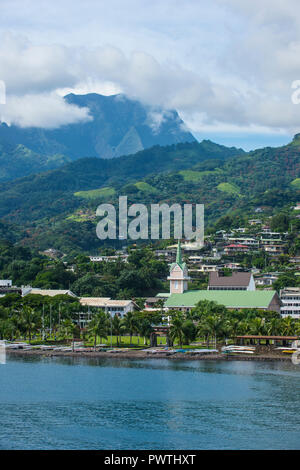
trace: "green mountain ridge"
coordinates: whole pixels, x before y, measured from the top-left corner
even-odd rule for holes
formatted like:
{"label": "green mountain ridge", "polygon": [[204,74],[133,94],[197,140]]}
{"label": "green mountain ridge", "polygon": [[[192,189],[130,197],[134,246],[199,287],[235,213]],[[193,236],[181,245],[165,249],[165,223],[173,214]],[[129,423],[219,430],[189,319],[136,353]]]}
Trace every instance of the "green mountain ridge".
{"label": "green mountain ridge", "polygon": [[298,184],[291,184],[300,177],[300,146],[297,136],[294,141],[284,147],[258,149],[247,154],[238,149],[221,146],[208,141],[180,144],[164,147],[156,146],[129,156],[108,160],[93,158],[79,160],[67,164],[61,168],[0,185],[0,217],[5,221],[19,226],[23,224],[26,231],[26,237],[19,236],[19,241],[23,244],[45,249],[51,246],[66,251],[78,249],[86,252],[100,248],[102,242],[98,240],[95,233],[96,220],[95,213],[98,203],[109,202],[117,205],[119,195],[127,195],[129,204],[136,202],[145,203],[205,203],[205,218],[207,228],[226,214],[235,214],[242,218],[254,216],[255,207],[263,207],[265,214],[272,215],[283,208],[293,205],[300,199],[300,192]]}

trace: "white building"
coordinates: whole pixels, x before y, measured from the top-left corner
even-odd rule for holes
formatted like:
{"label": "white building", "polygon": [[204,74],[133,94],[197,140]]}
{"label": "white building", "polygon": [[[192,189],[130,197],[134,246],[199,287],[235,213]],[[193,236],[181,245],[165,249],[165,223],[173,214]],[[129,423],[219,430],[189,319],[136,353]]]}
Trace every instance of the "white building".
{"label": "white building", "polygon": [[120,260],[120,261],[127,262],[128,255],[126,254],[119,254],[121,255],[106,256],[102,255],[104,256],[98,255],[100,256],[89,256],[90,261],[93,262],[116,262]]}
{"label": "white building", "polygon": [[300,318],[300,288],[294,287],[287,287],[287,288],[280,290],[280,298],[282,303],[281,312],[282,317],[290,316],[294,318]]}
{"label": "white building", "polygon": [[274,282],[278,279],[280,273],[265,273],[260,275],[255,278],[255,282],[256,286],[272,286]]}
{"label": "white building", "polygon": [[[83,297],[79,300],[81,305],[91,308],[96,308],[100,309],[113,316],[116,314],[122,317],[129,312],[132,312],[139,307],[131,300],[113,300],[108,297]],[[81,314],[86,317],[86,313]]]}
{"label": "white building", "polygon": [[0,280],[0,287],[12,287],[12,280]]}
{"label": "white building", "polygon": [[33,288],[30,286],[22,286],[22,294],[23,298],[26,295],[30,294],[48,296],[53,297],[57,295],[68,295],[75,298],[76,296],[73,292],[67,289],[49,289]]}

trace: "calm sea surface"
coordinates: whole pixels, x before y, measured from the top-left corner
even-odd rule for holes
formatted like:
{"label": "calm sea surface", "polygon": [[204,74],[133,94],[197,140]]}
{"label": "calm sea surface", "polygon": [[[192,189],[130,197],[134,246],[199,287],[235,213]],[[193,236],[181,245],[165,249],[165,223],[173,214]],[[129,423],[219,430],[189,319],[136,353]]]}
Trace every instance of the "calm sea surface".
{"label": "calm sea surface", "polygon": [[0,365],[0,402],[1,410],[0,449],[154,449],[300,449],[300,366],[294,366],[290,363],[233,362],[147,360],[93,360],[81,358],[44,358],[8,359],[7,365]]}

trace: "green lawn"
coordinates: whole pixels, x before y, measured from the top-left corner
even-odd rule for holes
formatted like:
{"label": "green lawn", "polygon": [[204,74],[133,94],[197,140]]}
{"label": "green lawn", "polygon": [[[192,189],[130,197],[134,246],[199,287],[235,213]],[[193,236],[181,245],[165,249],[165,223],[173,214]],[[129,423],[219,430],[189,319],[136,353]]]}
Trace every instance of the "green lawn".
{"label": "green lawn", "polygon": [[220,183],[217,187],[218,190],[224,192],[228,194],[234,195],[241,196],[240,190],[239,189],[236,185],[226,182],[222,183]]}
{"label": "green lawn", "polygon": [[102,198],[106,198],[114,195],[115,193],[115,189],[111,187],[103,187],[105,188],[96,189],[92,190],[75,192],[74,196],[89,200],[92,200]]}
{"label": "green lawn", "polygon": [[220,173],[223,171],[219,170],[208,171],[210,170],[205,171],[185,170],[179,171],[179,174],[182,175],[185,181],[190,181],[195,182],[199,181],[205,176]]}
{"label": "green lawn", "polygon": [[290,183],[293,188],[296,189],[300,189],[300,178],[297,178],[295,179]]}
{"label": "green lawn", "polygon": [[[135,348],[140,348],[142,349],[150,346],[150,341],[151,340],[147,339],[147,345],[144,345],[144,337],[132,336],[132,342],[130,345],[130,336],[121,336],[121,344],[117,345],[117,337],[113,335],[112,338],[112,347]],[[44,342],[41,337],[37,337],[30,342],[31,345],[37,345],[41,344],[52,345],[71,345],[71,338],[63,339],[57,335],[56,342],[53,334],[51,338],[47,338]],[[190,349],[207,348],[206,343],[203,338],[197,339],[193,343],[201,342],[201,344],[189,345],[183,345],[182,349]],[[109,347],[111,346],[111,340],[110,335],[106,339],[97,337],[97,345],[103,344]],[[157,338],[157,346],[166,346],[166,337],[162,336]],[[94,339],[91,336],[88,340],[87,336],[85,342],[84,340],[84,345],[88,347],[93,347],[94,343]],[[18,341],[23,342],[29,343],[29,341],[19,337]],[[175,341],[174,346],[176,348],[180,348],[178,341]],[[210,348],[214,348],[213,342],[210,342]],[[80,341],[78,337],[76,340]]]}
{"label": "green lawn", "polygon": [[135,183],[135,185],[138,189],[138,190],[148,194],[155,194],[158,192],[156,188],[155,188],[149,184],[141,181],[142,182],[139,182]]}
{"label": "green lawn", "polygon": [[[132,339],[132,343],[130,346],[130,336],[122,336],[121,339],[121,347],[128,347],[132,346],[137,347],[146,347],[146,345],[144,345],[144,339],[143,337],[133,336]],[[105,344],[110,347],[111,343],[111,339],[109,335],[107,338],[108,339],[104,339],[99,337],[97,339],[97,344]],[[166,338],[164,337],[159,337],[158,340],[157,344],[160,345],[160,343],[164,345],[166,344]],[[117,338],[116,336],[112,336],[112,344],[113,347],[117,347]],[[91,337],[90,340],[85,342],[85,344],[89,346],[93,346],[94,342],[94,341]],[[147,346],[151,345],[150,344],[150,342],[148,338],[147,340]]]}

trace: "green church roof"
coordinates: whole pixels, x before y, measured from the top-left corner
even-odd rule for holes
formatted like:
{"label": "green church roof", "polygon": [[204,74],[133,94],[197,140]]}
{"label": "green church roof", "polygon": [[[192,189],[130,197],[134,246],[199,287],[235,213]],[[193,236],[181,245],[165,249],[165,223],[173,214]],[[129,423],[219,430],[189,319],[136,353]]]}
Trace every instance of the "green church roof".
{"label": "green church roof", "polygon": [[165,303],[165,307],[194,307],[198,302],[203,300],[214,301],[220,304],[224,305],[228,308],[268,308],[268,307],[277,291],[249,291],[227,290],[196,290],[194,291],[187,291],[181,294],[172,294]]}

